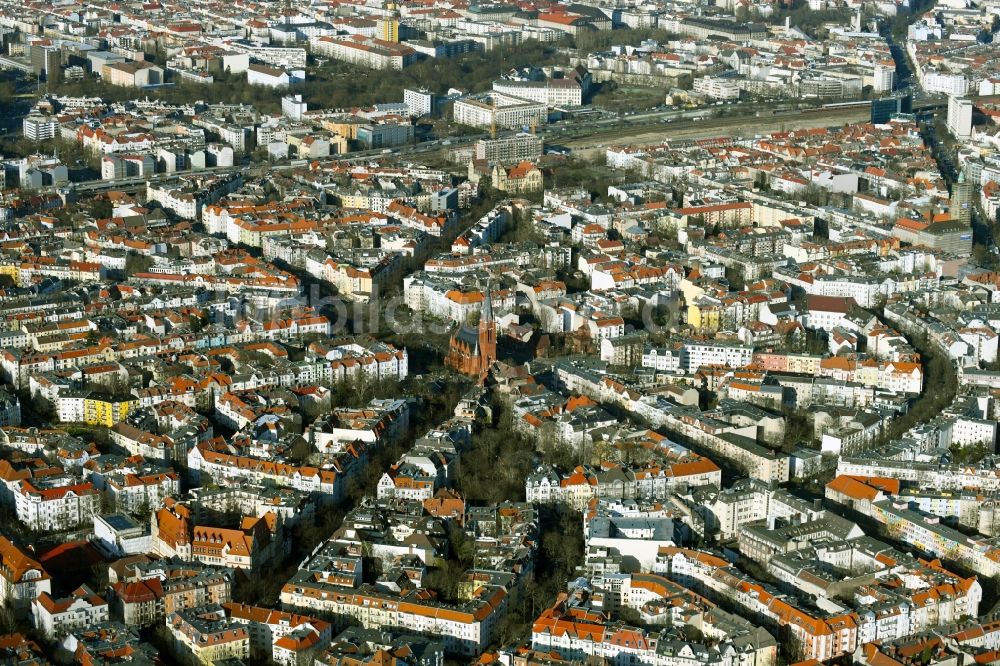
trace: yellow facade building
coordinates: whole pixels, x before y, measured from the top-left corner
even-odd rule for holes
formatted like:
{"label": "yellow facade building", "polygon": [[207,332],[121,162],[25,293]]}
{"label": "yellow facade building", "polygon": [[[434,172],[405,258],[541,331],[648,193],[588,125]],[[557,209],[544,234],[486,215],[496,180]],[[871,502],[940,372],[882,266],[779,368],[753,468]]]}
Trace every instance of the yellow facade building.
{"label": "yellow facade building", "polygon": [[115,424],[124,420],[129,413],[138,407],[138,400],[133,398],[114,398],[97,394],[93,394],[84,398],[84,422],[90,425],[98,425],[110,428]]}

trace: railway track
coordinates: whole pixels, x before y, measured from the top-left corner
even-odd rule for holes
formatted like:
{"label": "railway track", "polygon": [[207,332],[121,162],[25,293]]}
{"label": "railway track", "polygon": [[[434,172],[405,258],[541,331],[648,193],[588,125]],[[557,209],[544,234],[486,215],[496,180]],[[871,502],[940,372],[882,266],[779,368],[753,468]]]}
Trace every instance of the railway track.
{"label": "railway track", "polygon": [[871,116],[868,107],[856,106],[851,107],[810,109],[801,111],[778,113],[772,116],[760,117],[748,116],[677,120],[671,123],[656,122],[597,130],[580,136],[563,138],[560,142],[577,153],[598,150],[617,143],[650,144],[674,139],[705,138],[720,136],[745,136],[777,131],[842,125],[866,120]]}

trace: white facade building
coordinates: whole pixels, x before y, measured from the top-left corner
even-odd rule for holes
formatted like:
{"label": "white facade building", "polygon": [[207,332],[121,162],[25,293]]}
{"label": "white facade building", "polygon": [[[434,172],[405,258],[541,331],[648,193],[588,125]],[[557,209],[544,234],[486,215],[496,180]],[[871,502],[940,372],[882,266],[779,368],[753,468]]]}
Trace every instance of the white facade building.
{"label": "white facade building", "polygon": [[879,64],[874,67],[873,80],[873,90],[876,92],[887,92],[893,90],[895,79],[895,72],[894,68],[884,65]]}
{"label": "white facade building", "polygon": [[28,481],[21,481],[15,493],[15,508],[18,519],[26,526],[34,530],[62,530],[74,528],[91,521],[92,517],[100,512],[101,501],[100,494],[89,482],[73,485],[69,485],[46,488],[37,488]]}
{"label": "white facade building", "polygon": [[972,125],[973,105],[971,99],[954,96],[950,96],[948,104],[947,129],[955,137],[961,139],[966,139],[970,137],[972,132]]}
{"label": "white facade building", "polygon": [[59,599],[52,598],[48,592],[42,592],[39,597],[32,602],[33,625],[47,636],[56,637],[64,635],[72,630],[90,627],[109,620],[109,604],[84,584],[65,598]]}

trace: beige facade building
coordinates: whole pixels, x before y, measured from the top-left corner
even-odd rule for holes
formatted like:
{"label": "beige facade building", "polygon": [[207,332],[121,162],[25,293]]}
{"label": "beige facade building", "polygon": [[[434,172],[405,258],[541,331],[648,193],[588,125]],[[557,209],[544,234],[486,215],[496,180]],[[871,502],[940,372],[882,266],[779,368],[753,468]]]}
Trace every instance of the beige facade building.
{"label": "beige facade building", "polygon": [[545,124],[547,120],[547,105],[543,102],[535,102],[495,92],[490,94],[459,100],[453,106],[454,122],[474,127],[487,128],[517,129]]}
{"label": "beige facade building", "polygon": [[419,54],[411,47],[391,41],[369,37],[359,34],[330,37],[320,37],[311,41],[312,53],[377,70],[401,70],[417,61]]}
{"label": "beige facade building", "polygon": [[101,73],[102,78],[111,85],[126,87],[145,87],[164,83],[164,69],[147,62],[125,62],[108,64],[103,67]]}

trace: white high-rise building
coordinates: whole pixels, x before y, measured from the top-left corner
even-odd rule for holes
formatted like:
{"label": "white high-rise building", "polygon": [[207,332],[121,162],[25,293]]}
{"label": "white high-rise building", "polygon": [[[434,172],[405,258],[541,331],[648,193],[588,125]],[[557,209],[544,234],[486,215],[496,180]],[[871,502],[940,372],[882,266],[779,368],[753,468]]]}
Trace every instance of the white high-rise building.
{"label": "white high-rise building", "polygon": [[403,100],[409,109],[410,114],[417,117],[432,115],[435,113],[437,105],[435,94],[426,89],[409,89],[404,89],[404,95]]}
{"label": "white high-rise building", "polygon": [[308,109],[308,105],[302,98],[302,94],[295,94],[282,97],[282,114],[289,119],[296,121],[301,120]]}
{"label": "white high-rise building", "polygon": [[970,99],[953,96],[949,98],[947,122],[948,131],[956,138],[967,138],[971,136],[973,105]]}
{"label": "white high-rise building", "polygon": [[59,124],[55,117],[34,115],[31,115],[24,118],[22,125],[23,127],[23,133],[26,138],[33,141],[38,141],[52,139],[56,136],[59,128]]}
{"label": "white high-rise building", "polygon": [[889,66],[879,64],[874,67],[873,86],[874,92],[883,92],[892,91],[895,78],[895,72],[894,68]]}

